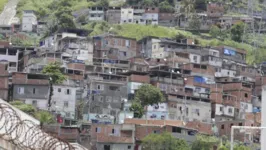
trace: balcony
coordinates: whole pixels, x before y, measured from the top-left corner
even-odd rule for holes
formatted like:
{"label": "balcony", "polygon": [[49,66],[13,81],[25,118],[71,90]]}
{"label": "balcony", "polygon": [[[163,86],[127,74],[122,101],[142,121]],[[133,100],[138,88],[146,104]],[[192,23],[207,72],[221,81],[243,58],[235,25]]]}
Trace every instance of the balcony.
{"label": "balcony", "polygon": [[10,72],[17,72],[17,67],[9,67],[8,70]]}

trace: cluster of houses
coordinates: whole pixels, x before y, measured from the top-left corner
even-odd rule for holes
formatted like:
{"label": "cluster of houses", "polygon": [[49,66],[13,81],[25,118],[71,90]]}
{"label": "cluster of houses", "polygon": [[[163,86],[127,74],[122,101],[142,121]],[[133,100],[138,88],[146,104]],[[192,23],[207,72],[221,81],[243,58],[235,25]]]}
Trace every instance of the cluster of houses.
{"label": "cluster of houses", "polygon": [[[114,150],[135,149],[141,148],[141,140],[147,135],[151,133],[159,134],[165,131],[172,133],[177,138],[183,137],[189,144],[196,140],[197,133],[214,136],[230,136],[232,125],[245,126],[259,126],[261,121],[261,89],[266,79],[262,74],[263,65],[257,66],[249,66],[246,62],[246,51],[223,45],[215,47],[203,47],[196,45],[193,39],[180,39],[176,40],[149,36],[139,40],[108,34],[104,34],[92,37],[88,36],[91,31],[76,29],[61,29],[41,41],[38,47],[15,47],[6,42],[0,42],[0,98],[8,101],[19,100],[32,105],[38,109],[51,111],[58,116],[58,122],[63,124],[59,126],[48,126],[46,130],[66,140],[77,142],[89,147],[91,146],[98,149]],[[144,84],[152,84],[162,91],[166,99],[164,103],[146,107],[144,116],[141,120],[134,118],[134,113],[129,110],[131,103],[138,88]],[[51,107],[47,107],[51,87],[49,76],[42,74],[42,70],[47,64],[59,61],[63,73],[67,76],[67,80],[60,84],[53,85],[53,93],[51,101]],[[235,132],[235,139],[248,143],[260,141],[260,132],[239,130]],[[84,124],[77,124],[78,112],[76,105],[81,102],[85,103],[82,111]]]}
{"label": "cluster of houses", "polygon": [[[182,5],[181,1],[177,0],[175,3],[175,12],[168,12],[162,11],[157,7],[126,6],[124,7],[111,7],[107,8],[101,7],[92,7],[84,9],[79,10],[72,13],[76,21],[85,16],[85,20],[83,20],[82,24],[91,22],[96,21],[106,21],[110,24],[128,24],[157,25],[169,27],[178,27],[181,29],[189,29],[189,24],[190,20],[187,14],[184,13],[182,9]],[[217,25],[223,29],[228,29],[234,24],[240,21],[250,24],[255,21],[265,21],[265,19],[259,12],[254,14],[254,16],[242,15],[226,15],[224,4],[220,3],[208,3],[206,11],[193,14],[196,15],[200,22],[200,30],[209,30],[212,25]],[[34,11],[30,10],[24,10],[22,17],[21,22],[17,19],[13,19],[11,25],[0,25],[0,34],[9,34],[21,32],[34,32],[39,34],[43,34],[46,30],[46,26],[48,22],[43,19],[38,20],[36,16]],[[240,9],[241,14],[244,14],[245,10]],[[238,11],[237,8],[232,7],[232,10]]]}

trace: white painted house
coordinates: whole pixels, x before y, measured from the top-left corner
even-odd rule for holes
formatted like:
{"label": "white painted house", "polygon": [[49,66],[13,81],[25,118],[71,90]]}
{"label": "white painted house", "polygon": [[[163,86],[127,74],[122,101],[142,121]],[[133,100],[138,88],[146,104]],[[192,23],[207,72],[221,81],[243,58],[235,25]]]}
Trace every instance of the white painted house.
{"label": "white painted house", "polygon": [[37,18],[33,10],[24,10],[22,18],[22,31],[27,32],[32,32],[36,29],[37,25]]}
{"label": "white painted house", "polygon": [[78,87],[73,86],[76,85],[68,80],[67,81],[62,84],[64,85],[54,85],[53,87],[54,89],[52,99],[52,104],[51,109],[62,115],[63,117],[75,119],[75,108],[77,100],[77,93]]}

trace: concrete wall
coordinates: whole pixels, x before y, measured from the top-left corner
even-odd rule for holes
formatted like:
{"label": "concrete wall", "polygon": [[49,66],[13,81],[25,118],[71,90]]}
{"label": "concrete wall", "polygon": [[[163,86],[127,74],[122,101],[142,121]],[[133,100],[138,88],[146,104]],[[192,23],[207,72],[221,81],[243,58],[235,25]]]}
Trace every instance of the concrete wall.
{"label": "concrete wall", "polygon": [[22,18],[22,31],[32,32],[34,29],[34,25],[37,25],[37,17],[33,14],[35,13],[25,13],[24,11]]}
{"label": "concrete wall", "polygon": [[143,83],[133,82],[128,82],[128,95],[129,93],[134,94],[135,90],[137,90],[142,84]]}
{"label": "concrete wall", "polygon": [[[197,54],[189,54],[189,58],[191,63],[193,63],[200,64],[201,60],[201,56]],[[196,59],[194,59],[195,56]]]}
{"label": "concrete wall", "polygon": [[[197,101],[176,99],[172,99],[169,101],[172,101],[168,104],[169,106],[169,119],[178,120],[184,120],[184,119],[189,121],[198,120],[204,122],[211,122],[211,104],[209,103]],[[188,109],[188,114],[187,112]]]}
{"label": "concrete wall", "polygon": [[[228,106],[220,104],[216,104],[215,108],[216,112],[215,110],[215,115],[220,115],[218,116],[224,115],[232,117],[234,117],[235,111],[234,107],[232,106]],[[232,110],[230,113],[229,109]]]}
{"label": "concrete wall", "polygon": [[[13,99],[16,100],[21,100],[25,101],[26,104],[34,105],[35,107],[46,110],[47,108],[49,93],[49,87],[44,85],[14,85],[13,88]],[[34,94],[34,90],[35,88],[35,92]]]}
{"label": "concrete wall", "polygon": [[134,16],[133,18],[134,15],[133,14],[134,9],[130,8],[124,8],[126,9],[121,9],[121,21],[120,22],[121,24],[126,23],[133,23]]}
{"label": "concrete wall", "polygon": [[75,87],[65,86],[55,85],[53,86],[54,90],[52,98],[53,105],[52,103],[52,109],[59,112],[64,116],[74,119],[75,115],[75,107],[77,99],[76,98],[76,92],[77,88]]}
{"label": "concrete wall", "polygon": [[111,82],[113,83],[103,82],[99,82],[95,81],[92,86],[93,86],[92,89],[95,89],[100,94],[96,94],[92,97],[94,97],[91,103],[90,112],[95,113],[104,114],[108,114],[112,115],[116,117],[121,108],[122,104],[122,100],[127,98],[127,86],[126,84],[122,84]]}
{"label": "concrete wall", "polygon": [[104,143],[97,143],[97,149],[102,150],[104,150],[104,145],[107,145],[105,146],[109,145],[110,146],[110,150],[134,150],[134,144],[118,144]]}

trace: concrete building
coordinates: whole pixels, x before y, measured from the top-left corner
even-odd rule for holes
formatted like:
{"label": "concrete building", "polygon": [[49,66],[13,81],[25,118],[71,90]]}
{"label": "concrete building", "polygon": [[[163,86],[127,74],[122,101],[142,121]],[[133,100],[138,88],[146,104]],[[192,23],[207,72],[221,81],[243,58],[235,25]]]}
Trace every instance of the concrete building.
{"label": "concrete building", "polygon": [[75,117],[75,110],[77,102],[78,101],[81,99],[78,99],[77,92],[80,88],[76,86],[76,83],[71,80],[66,80],[68,81],[64,81],[64,83],[60,85],[53,85],[53,90],[54,90],[52,98],[52,105],[51,110],[57,112],[55,113],[61,114],[62,117],[67,118],[74,119]]}
{"label": "concrete building", "polygon": [[37,18],[33,10],[25,10],[23,11],[22,22],[22,31],[27,32],[32,32],[36,31],[37,22]]}
{"label": "concrete building", "polygon": [[177,25],[177,19],[174,17],[176,17],[174,13],[161,13],[160,11],[158,18],[158,23],[160,26],[173,27]]}
{"label": "concrete building", "polygon": [[121,18],[120,22],[121,24],[126,23],[133,23],[134,17],[133,13],[134,9],[132,8],[121,8]]}
{"label": "concrete building", "polygon": [[106,73],[93,73],[95,74],[91,74],[87,77],[89,78],[88,85],[88,99],[89,103],[88,109],[87,107],[85,113],[86,115],[88,111],[90,113],[101,114],[105,114],[110,115],[116,118],[116,121],[118,121],[118,115],[119,113],[122,109],[125,102],[125,99],[127,99],[127,84],[126,86],[127,81],[127,77],[125,76]]}
{"label": "concrete building", "polygon": [[1,71],[0,80],[0,99],[2,99],[8,101],[9,99],[9,79],[8,66],[8,62],[4,61],[1,61],[0,64],[0,73]]}
{"label": "concrete building", "polygon": [[132,38],[123,37],[119,36],[109,35],[105,35],[97,37],[93,38],[96,40],[94,42],[96,46],[95,47],[94,56],[97,57],[106,57],[111,59],[126,60],[134,57],[140,55],[139,48],[138,50],[139,47],[136,39]]}
{"label": "concrete building", "polygon": [[177,96],[170,96],[168,97],[169,103],[168,101],[169,113],[169,119],[173,120],[177,119],[178,120],[182,120],[187,122],[190,121],[198,121],[207,123],[211,123],[211,109],[212,111],[210,100],[207,98],[192,96],[179,95]]}
{"label": "concrete building", "polygon": [[105,17],[105,15],[104,8],[102,7],[90,7],[89,9],[89,13],[88,20],[91,21],[103,21]]}
{"label": "concrete building", "polygon": [[120,24],[121,18],[121,8],[119,7],[111,7],[107,10],[106,15],[106,21],[111,24]]}
{"label": "concrete building", "polygon": [[0,60],[5,61],[9,62],[8,63],[8,71],[11,72],[17,72],[19,69],[20,62],[19,61],[22,57],[23,55],[22,50],[19,48],[13,47],[9,47],[9,44],[7,44],[7,47],[0,48]]}
{"label": "concrete building", "polygon": [[159,8],[156,8],[153,7],[149,8],[145,8],[145,12],[143,18],[146,22],[146,24],[151,24],[153,25],[158,24],[159,14],[158,16],[159,10]]}
{"label": "concrete building", "polygon": [[97,149],[108,150],[134,150],[135,142],[135,126],[130,124],[114,125],[93,124],[92,124],[91,129],[91,142]]}
{"label": "concrete building", "polygon": [[49,88],[49,77],[45,75],[39,74],[16,73],[15,73],[14,72],[12,76],[13,90],[13,97],[12,95],[13,100],[19,100],[23,101],[27,104],[33,105],[35,107],[39,109],[47,110],[48,106]]}

